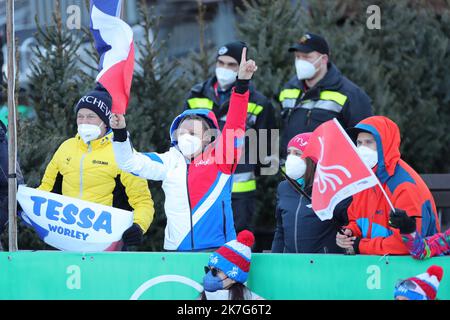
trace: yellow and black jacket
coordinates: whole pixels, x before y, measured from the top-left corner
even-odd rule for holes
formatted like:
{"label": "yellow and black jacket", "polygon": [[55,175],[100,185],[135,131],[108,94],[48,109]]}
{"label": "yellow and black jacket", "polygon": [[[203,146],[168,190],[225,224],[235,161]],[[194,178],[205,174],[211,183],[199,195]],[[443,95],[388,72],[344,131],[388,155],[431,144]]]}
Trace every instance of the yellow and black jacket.
{"label": "yellow and black jacket", "polygon": [[112,132],[103,137],[86,144],[78,135],[63,142],[56,152],[47,167],[39,189],[44,191],[48,191],[92,202],[126,210],[134,211],[134,222],[138,224],[145,234],[153,219],[154,209],[150,191],[146,180],[120,170],[116,163],[112,146]]}

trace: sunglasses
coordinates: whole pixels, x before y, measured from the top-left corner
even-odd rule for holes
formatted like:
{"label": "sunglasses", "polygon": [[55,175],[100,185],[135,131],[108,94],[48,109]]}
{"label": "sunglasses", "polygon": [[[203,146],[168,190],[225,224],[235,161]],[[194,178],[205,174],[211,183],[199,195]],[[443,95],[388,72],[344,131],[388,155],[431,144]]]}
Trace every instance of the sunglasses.
{"label": "sunglasses", "polygon": [[396,283],[395,287],[396,289],[400,287],[406,288],[408,290],[412,290],[416,289],[417,285],[416,283],[410,280],[400,280]]}
{"label": "sunglasses", "polygon": [[218,270],[215,268],[207,266],[204,267],[205,273],[205,274],[209,272],[210,270],[212,274],[215,278],[217,276]]}

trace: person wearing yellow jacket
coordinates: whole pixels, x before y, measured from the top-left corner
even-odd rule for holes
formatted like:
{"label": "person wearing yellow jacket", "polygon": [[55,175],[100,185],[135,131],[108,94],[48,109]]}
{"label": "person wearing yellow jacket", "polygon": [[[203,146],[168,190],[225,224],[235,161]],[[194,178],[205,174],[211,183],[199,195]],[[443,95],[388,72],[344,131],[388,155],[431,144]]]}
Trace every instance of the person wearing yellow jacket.
{"label": "person wearing yellow jacket", "polygon": [[63,142],[55,153],[47,167],[41,183],[38,189],[118,208],[134,212],[134,224],[124,232],[122,237],[125,247],[138,245],[142,243],[143,235],[148,229],[153,219],[154,209],[150,191],[146,180],[121,170],[116,163],[112,146],[112,138],[113,134],[109,127],[109,119],[111,115],[112,98],[108,92],[99,83],[96,88],[81,98],[76,106],[78,135]]}

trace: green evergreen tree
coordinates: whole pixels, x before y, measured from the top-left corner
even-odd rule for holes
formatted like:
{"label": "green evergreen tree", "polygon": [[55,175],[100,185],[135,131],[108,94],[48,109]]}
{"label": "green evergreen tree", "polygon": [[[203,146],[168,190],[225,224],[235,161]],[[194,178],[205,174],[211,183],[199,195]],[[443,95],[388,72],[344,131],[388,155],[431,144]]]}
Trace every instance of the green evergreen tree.
{"label": "green evergreen tree", "polygon": [[[393,2],[381,1],[347,1],[321,0],[308,2],[283,0],[278,1],[264,0],[244,1],[244,9],[238,10],[241,20],[237,26],[240,36],[251,45],[250,53],[260,67],[254,79],[258,89],[275,98],[285,82],[295,74],[293,54],[287,52],[287,47],[307,31],[323,35],[330,44],[330,58],[346,77],[364,89],[371,98],[375,114],[386,115],[399,125],[402,135],[402,157],[420,173],[431,173],[448,172],[450,168],[448,157],[450,145],[450,90],[450,67],[448,63],[450,50],[450,0],[445,0],[439,9],[433,8],[430,3],[421,0],[413,1],[401,0]],[[275,198],[258,193],[258,224],[273,230]],[[367,24],[368,15],[367,8],[371,5],[378,5],[381,10],[381,29],[368,29]],[[274,195],[277,181],[270,177],[265,183],[264,194]]]}
{"label": "green evergreen tree", "polygon": [[[448,63],[450,56],[450,30],[449,26],[450,8],[450,1],[446,1],[446,7],[438,10],[425,1],[412,1],[402,0],[393,2],[378,2],[381,9],[381,30],[363,28],[364,33],[361,41],[368,50],[376,55],[378,59],[371,62],[368,68],[375,71],[377,76],[376,81],[388,88],[388,95],[384,97],[384,90],[368,90],[374,101],[374,106],[377,113],[388,116],[399,125],[402,136],[402,157],[420,173],[428,173],[449,172],[450,164],[447,156],[450,150],[449,118],[450,114],[450,67]],[[364,7],[377,3],[367,0],[363,1]],[[364,25],[364,21],[358,16],[355,23]],[[361,78],[360,83],[364,84],[365,79]],[[355,79],[358,71],[355,70]]]}
{"label": "green evergreen tree", "polygon": [[[415,1],[401,0],[393,2],[379,1],[338,2],[331,0],[323,0],[311,3],[305,23],[306,30],[315,30],[326,37],[330,44],[331,57],[343,74],[365,90],[371,98],[375,114],[388,116],[398,124],[402,135],[401,156],[420,173],[431,173],[448,172],[450,164],[446,159],[450,147],[449,122],[449,68],[448,63],[450,48],[449,35],[449,23],[450,1],[446,1],[444,6],[438,10],[425,1]],[[369,15],[366,8],[376,4],[381,10],[381,29],[368,29],[367,22]]]}
{"label": "green evergreen tree", "polygon": [[250,0],[244,2],[243,8],[237,8],[239,18],[236,25],[239,37],[249,45],[249,57],[254,59],[259,67],[257,72],[252,80],[255,84],[256,88],[268,97],[273,97],[280,90],[282,86],[295,72],[294,65],[294,60],[292,56],[288,55],[287,51],[290,45],[302,35],[301,24],[301,14],[302,10],[300,2],[294,4],[289,0],[281,0],[277,1],[269,0]]}
{"label": "green evergreen tree", "polygon": [[[331,50],[331,59],[343,73],[347,77],[365,90],[371,98],[375,114],[388,116],[398,124],[402,135],[401,156],[420,173],[431,173],[448,172],[450,165],[446,158],[450,147],[449,121],[450,111],[449,86],[450,78],[448,62],[450,49],[449,35],[449,23],[450,1],[446,0],[443,5],[438,9],[428,2],[419,0],[415,1],[401,0],[393,2],[364,0],[347,2],[330,0],[312,1],[304,20],[304,29],[316,31],[326,37],[329,42]],[[366,9],[372,5],[377,5],[381,10],[381,29],[368,29],[367,22],[369,15]]]}
{"label": "green evergreen tree", "polygon": [[79,58],[77,52],[83,40],[77,32],[66,30],[63,25],[59,9],[59,0],[53,16],[54,27],[42,27],[37,20],[38,27],[36,35],[37,46],[33,49],[37,59],[31,62],[31,74],[29,79],[30,87],[30,99],[35,108],[37,115],[37,121],[29,124],[19,137],[19,146],[21,154],[23,167],[29,186],[37,186],[48,163],[56,150],[62,142],[76,133],[76,123],[74,107],[81,96],[88,87],[93,85],[93,80],[89,85],[82,81],[85,77],[78,64]]}
{"label": "green evergreen tree", "polygon": [[196,50],[192,50],[188,55],[179,61],[180,65],[179,69],[182,74],[181,80],[179,83],[179,90],[183,91],[186,97],[192,87],[196,84],[204,81],[213,75],[213,67],[216,61],[215,48],[211,41],[206,40],[206,32],[207,26],[205,18],[206,8],[202,0],[197,0],[198,8],[198,12],[196,17],[199,28],[199,46]]}
{"label": "green evergreen tree", "polygon": [[[56,150],[62,142],[75,134],[76,130],[76,123],[74,107],[81,96],[89,86],[93,86],[93,81],[87,83],[86,78],[78,64],[79,58],[77,51],[83,41],[81,34],[75,31],[66,29],[61,19],[61,10],[59,1],[56,1],[55,11],[53,15],[54,26],[43,27],[36,18],[37,26],[38,26],[36,36],[37,46],[33,49],[37,58],[31,62],[31,74],[29,79],[30,87],[29,93],[32,104],[35,108],[37,116],[36,121],[24,121],[18,136],[18,143],[21,167],[28,186],[36,188],[39,184],[46,167]],[[32,228],[25,228],[20,222],[19,229],[19,249],[40,249],[45,248],[45,244],[39,240]]]}

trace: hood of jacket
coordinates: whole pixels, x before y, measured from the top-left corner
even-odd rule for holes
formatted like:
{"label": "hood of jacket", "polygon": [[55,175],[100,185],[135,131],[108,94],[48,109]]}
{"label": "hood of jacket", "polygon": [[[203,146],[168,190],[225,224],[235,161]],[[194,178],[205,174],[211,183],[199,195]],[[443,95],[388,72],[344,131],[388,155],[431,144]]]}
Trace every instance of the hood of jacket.
{"label": "hood of jacket", "polygon": [[178,128],[183,119],[189,116],[194,116],[192,115],[198,116],[206,120],[211,129],[219,130],[219,127],[215,113],[207,109],[188,109],[181,114],[176,117],[172,123],[170,129],[170,134],[172,147],[177,145],[177,137],[175,136],[175,132]]}
{"label": "hood of jacket", "polygon": [[380,181],[383,183],[387,181],[389,177],[393,175],[396,167],[400,159],[400,131],[396,123],[384,116],[373,116],[363,120],[356,125],[355,128],[360,131],[365,131],[371,133],[374,137],[377,144],[378,162],[376,168],[376,174]]}

